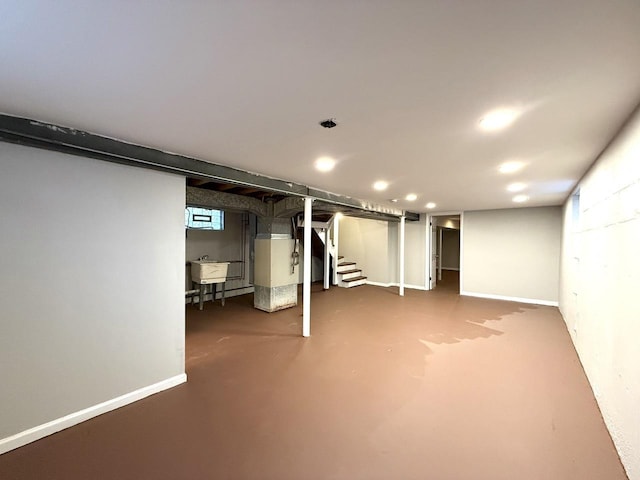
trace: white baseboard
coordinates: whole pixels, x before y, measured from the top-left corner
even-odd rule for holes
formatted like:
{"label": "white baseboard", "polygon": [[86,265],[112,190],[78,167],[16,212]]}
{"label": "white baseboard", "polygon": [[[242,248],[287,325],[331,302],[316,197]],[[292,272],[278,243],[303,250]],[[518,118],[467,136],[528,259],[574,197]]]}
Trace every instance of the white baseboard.
{"label": "white baseboard", "polygon": [[[423,285],[419,285],[405,284],[405,288],[410,289],[422,290],[424,291],[429,290]],[[398,286],[399,286],[399,284],[395,284]]]}
{"label": "white baseboard", "polygon": [[559,307],[559,301],[554,301],[535,299],[526,298],[518,297],[514,297],[499,295],[478,293],[472,292],[462,291],[459,295],[467,296],[507,301],[540,305]]}
{"label": "white baseboard", "polygon": [[366,283],[368,285],[383,287],[387,288],[390,287],[394,286],[394,284],[392,283],[384,283],[371,281],[367,280]]}
{"label": "white baseboard", "polygon": [[76,412],[29,429],[0,440],[0,454],[2,454],[47,436],[78,424],[89,419],[116,409],[162,391],[186,382],[187,378],[186,373],[184,373],[159,382]]}
{"label": "white baseboard", "polygon": [[[399,287],[399,283],[394,282],[390,283],[385,283],[369,281],[367,280],[366,284],[375,286],[386,287],[384,288],[393,287]],[[405,283],[405,288],[410,289],[425,290],[429,290],[423,286],[418,285],[406,284]]]}

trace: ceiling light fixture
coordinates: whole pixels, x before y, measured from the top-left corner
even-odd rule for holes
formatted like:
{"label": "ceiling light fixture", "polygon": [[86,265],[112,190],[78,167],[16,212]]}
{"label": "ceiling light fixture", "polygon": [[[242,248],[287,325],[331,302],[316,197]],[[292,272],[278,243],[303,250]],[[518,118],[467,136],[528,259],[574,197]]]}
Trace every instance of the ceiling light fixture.
{"label": "ceiling light fixture", "polygon": [[507,186],[507,190],[510,192],[519,192],[525,189],[527,185],[525,183],[519,182],[514,182],[516,183],[512,183]]}
{"label": "ceiling light fixture", "polygon": [[517,195],[512,198],[513,202],[520,203],[527,202],[525,201],[529,200],[529,196],[522,194],[518,194],[520,195]]}
{"label": "ceiling light fixture", "polygon": [[507,173],[512,173],[516,172],[520,170],[524,167],[524,163],[520,161],[510,161],[504,163],[500,165],[498,169],[500,173],[509,174]]}
{"label": "ceiling light fixture", "polygon": [[320,171],[323,172],[327,172],[332,170],[335,166],[336,162],[333,158],[327,157],[319,157],[315,162],[315,168]]}
{"label": "ceiling light fixture", "polygon": [[425,205],[425,207],[428,209],[432,209],[436,207],[436,204],[434,202],[430,202]]}
{"label": "ceiling light fixture", "polygon": [[479,127],[485,131],[497,131],[505,128],[511,125],[515,121],[519,114],[516,110],[503,108],[504,109],[497,109],[489,112],[482,117],[479,122]]}
{"label": "ceiling light fixture", "polygon": [[417,199],[417,195],[413,193],[409,193],[411,194],[406,195],[405,199],[408,201],[415,201]]}
{"label": "ceiling light fixture", "polygon": [[397,203],[398,201],[399,200],[395,198],[393,199],[389,199],[389,201],[393,203]]}
{"label": "ceiling light fixture", "polygon": [[378,180],[380,181],[376,181],[373,185],[373,188],[378,191],[382,191],[386,190],[388,186],[388,182],[382,180]]}

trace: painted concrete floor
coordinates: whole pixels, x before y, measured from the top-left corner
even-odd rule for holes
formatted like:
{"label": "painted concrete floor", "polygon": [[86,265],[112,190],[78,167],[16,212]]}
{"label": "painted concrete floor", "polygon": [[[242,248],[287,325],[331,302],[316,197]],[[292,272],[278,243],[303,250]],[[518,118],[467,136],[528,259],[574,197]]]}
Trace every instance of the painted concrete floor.
{"label": "painted concrete floor", "polygon": [[187,305],[187,383],[0,456],[0,479],[290,479],[579,480],[626,479],[558,309],[458,296],[455,284],[444,282],[433,292],[408,290],[402,299],[395,289],[369,286],[323,291],[320,284],[312,287],[312,337],[301,339],[301,307],[271,314],[252,309],[252,295],[228,299],[225,307],[207,302],[203,311]]}

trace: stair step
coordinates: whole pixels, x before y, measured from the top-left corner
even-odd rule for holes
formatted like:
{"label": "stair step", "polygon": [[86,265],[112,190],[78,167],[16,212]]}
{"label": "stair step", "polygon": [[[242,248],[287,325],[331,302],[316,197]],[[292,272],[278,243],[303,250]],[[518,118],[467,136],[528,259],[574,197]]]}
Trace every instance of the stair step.
{"label": "stair step", "polygon": [[356,264],[355,262],[342,262],[337,265],[336,272],[338,272],[338,273],[354,269],[354,268]]}
{"label": "stair step", "polygon": [[351,278],[347,280],[342,280],[339,282],[339,286],[346,288],[350,288],[361,285],[366,284],[366,281],[367,277],[365,276],[359,276],[357,277]]}
{"label": "stair step", "polygon": [[348,280],[354,278],[360,277],[362,274],[362,270],[360,269],[353,269],[351,270],[340,271],[339,270],[338,275],[340,275],[341,280]]}
{"label": "stair step", "polygon": [[337,269],[336,267],[336,272],[338,273],[343,272],[349,270],[353,270],[356,265],[355,263],[339,263]]}
{"label": "stair step", "polygon": [[359,269],[352,269],[348,270],[344,270],[339,272],[338,273],[342,275],[349,274],[357,272],[361,272],[363,270]]}

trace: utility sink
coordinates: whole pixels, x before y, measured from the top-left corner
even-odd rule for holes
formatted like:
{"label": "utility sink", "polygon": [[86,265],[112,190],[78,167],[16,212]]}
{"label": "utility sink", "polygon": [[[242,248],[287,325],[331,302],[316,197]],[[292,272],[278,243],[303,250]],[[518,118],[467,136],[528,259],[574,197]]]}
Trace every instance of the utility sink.
{"label": "utility sink", "polygon": [[220,262],[213,260],[197,260],[195,261],[191,261],[191,275],[192,281],[202,285],[225,282],[227,274],[228,266],[230,262]]}

